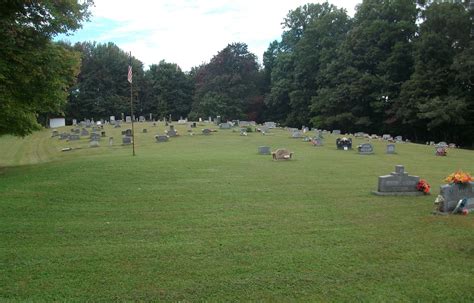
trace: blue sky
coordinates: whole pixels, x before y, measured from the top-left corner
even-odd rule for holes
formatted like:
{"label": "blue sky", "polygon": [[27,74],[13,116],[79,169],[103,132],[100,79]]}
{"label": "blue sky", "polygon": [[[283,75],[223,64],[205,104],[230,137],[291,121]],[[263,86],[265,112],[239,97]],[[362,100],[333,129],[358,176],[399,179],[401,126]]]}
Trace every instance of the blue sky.
{"label": "blue sky", "polygon": [[[83,28],[68,36],[60,36],[56,38],[68,40],[74,43],[80,41],[114,42],[121,48],[143,62],[145,67],[163,60],[178,64],[183,70],[188,71],[192,67],[207,62],[216,54],[228,44],[234,42],[244,42],[249,46],[249,50],[260,59],[271,41],[279,39],[282,32],[281,22],[289,11],[309,2],[302,0],[163,0],[95,0],[95,5],[92,9],[92,16],[91,21],[84,24]],[[362,0],[330,0],[329,2],[339,7],[346,8],[349,14],[353,15],[355,6]]]}

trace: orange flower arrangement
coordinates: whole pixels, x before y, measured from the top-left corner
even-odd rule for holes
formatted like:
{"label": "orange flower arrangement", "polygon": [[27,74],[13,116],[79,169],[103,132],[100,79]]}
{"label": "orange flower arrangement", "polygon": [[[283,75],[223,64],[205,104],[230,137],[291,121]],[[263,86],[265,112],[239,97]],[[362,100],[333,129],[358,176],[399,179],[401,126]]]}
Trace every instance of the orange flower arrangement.
{"label": "orange flower arrangement", "polygon": [[416,186],[417,190],[420,191],[421,191],[425,194],[429,194],[431,186],[429,184],[426,180],[422,179],[420,179]]}
{"label": "orange flower arrangement", "polygon": [[447,177],[446,177],[444,181],[447,183],[456,183],[460,184],[463,183],[467,183],[473,180],[472,176],[468,173],[461,171],[463,170],[458,170],[458,171],[451,174]]}

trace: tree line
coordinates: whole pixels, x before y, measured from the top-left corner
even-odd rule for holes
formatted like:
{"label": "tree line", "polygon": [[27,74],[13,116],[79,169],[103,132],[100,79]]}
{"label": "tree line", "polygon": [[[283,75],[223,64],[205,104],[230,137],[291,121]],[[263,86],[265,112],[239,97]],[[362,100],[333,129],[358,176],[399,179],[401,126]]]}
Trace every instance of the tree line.
{"label": "tree line", "polygon": [[[468,146],[474,145],[474,102],[473,81],[474,54],[472,12],[466,3],[440,3],[431,1],[387,0],[364,0],[357,8],[354,17],[348,16],[346,11],[328,3],[304,5],[291,10],[283,20],[281,40],[270,42],[261,67],[256,56],[249,51],[245,42],[232,43],[218,52],[210,61],[185,72],[176,64],[163,61],[145,68],[137,58],[132,58],[133,74],[133,101],[136,115],[147,116],[151,113],[156,119],[186,117],[194,119],[220,115],[224,119],[239,119],[277,122],[282,125],[294,127],[308,126],[325,129],[340,129],[344,132],[388,133],[403,136],[414,141],[449,141]],[[63,112],[67,118],[84,118],[107,119],[111,115],[119,116],[130,112],[130,90],[127,77],[128,54],[112,43],[81,42],[74,45],[48,42],[62,51],[64,58],[54,64],[64,64],[66,77],[62,78],[62,95],[67,85],[67,102],[34,109],[37,118],[45,114]],[[0,121],[0,133],[10,133]],[[9,107],[1,105],[0,113],[8,112]],[[83,9],[79,22],[88,16]],[[21,136],[34,128],[15,133]],[[3,71],[0,64],[0,77]]]}

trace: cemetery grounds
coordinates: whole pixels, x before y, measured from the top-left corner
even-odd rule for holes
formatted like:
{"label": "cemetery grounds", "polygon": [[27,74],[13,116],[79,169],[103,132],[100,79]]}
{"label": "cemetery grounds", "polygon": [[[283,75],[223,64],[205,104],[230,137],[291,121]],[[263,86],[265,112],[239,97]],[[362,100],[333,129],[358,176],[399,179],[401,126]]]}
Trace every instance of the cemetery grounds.
{"label": "cemetery grounds", "polygon": [[[446,157],[436,157],[432,146],[413,144],[396,144],[396,155],[385,154],[385,142],[373,140],[375,154],[359,155],[354,149],[366,139],[353,138],[354,151],[336,150],[336,136],[325,135],[324,146],[316,147],[299,139],[291,139],[288,130],[276,129],[266,136],[251,132],[246,137],[230,130],[221,130],[208,136],[200,135],[200,130],[209,125],[198,125],[193,136],[187,135],[187,126],[175,125],[182,136],[157,144],[153,136],[164,133],[165,125],[152,127],[151,123],[135,123],[137,156],[131,157],[131,146],[121,146],[121,131],[131,126],[125,124],[120,128],[105,127],[107,137],[101,139],[99,148],[88,148],[88,139],[67,142],[52,138],[48,129],[24,138],[0,137],[0,301],[114,301],[119,300],[208,301],[429,301],[474,302],[474,215],[432,216],[433,203],[446,176],[459,169],[474,173],[474,151],[450,148]],[[432,194],[418,197],[376,196],[370,193],[377,188],[377,177],[392,172],[396,164],[403,164],[407,172],[427,180],[432,185]],[[257,155],[257,148],[263,145],[278,148],[287,148],[294,153],[291,161],[272,161],[271,156]],[[108,136],[114,136],[114,146],[108,145]],[[60,152],[63,147],[73,147],[72,151]],[[69,133],[71,126],[60,129]]]}

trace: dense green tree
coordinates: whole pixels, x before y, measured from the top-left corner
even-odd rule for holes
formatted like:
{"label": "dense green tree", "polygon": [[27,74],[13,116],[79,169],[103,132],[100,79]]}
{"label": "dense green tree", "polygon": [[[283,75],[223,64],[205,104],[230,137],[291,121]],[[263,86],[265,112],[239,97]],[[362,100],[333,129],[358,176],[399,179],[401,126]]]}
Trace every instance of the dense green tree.
{"label": "dense green tree", "polygon": [[187,116],[191,109],[193,90],[193,84],[189,76],[185,74],[177,64],[162,61],[157,65],[153,64],[145,74],[145,80],[147,84],[145,103],[144,110],[154,114],[157,117],[169,117],[170,114],[174,119]]}
{"label": "dense green tree", "polygon": [[[84,119],[82,118],[108,119],[110,115],[114,115],[118,118],[122,113],[129,115],[131,110],[130,107],[130,85],[127,80],[127,73],[129,62],[129,54],[126,53],[113,43],[101,44],[86,42],[76,44],[75,48],[82,53],[82,64],[77,83],[70,91],[69,101],[66,108],[68,118]],[[135,117],[143,113],[143,106],[141,102],[142,88],[144,74],[142,63],[136,59],[132,57],[133,83],[133,93],[134,111]]]}
{"label": "dense green tree", "polygon": [[7,1],[3,3],[0,12],[0,117],[0,135],[9,134],[24,136],[40,128],[37,119],[38,115],[44,113],[60,113],[63,104],[67,97],[67,90],[73,84],[75,76],[79,70],[79,56],[63,44],[50,42],[52,38],[59,33],[66,33],[71,30],[76,30],[89,14],[88,9],[92,1],[80,1],[66,0],[61,2],[49,0],[43,1]]}
{"label": "dense green tree", "polygon": [[194,76],[195,86],[194,103],[193,101],[192,117],[203,117],[220,115],[224,119],[245,119],[249,118],[253,105],[261,99],[259,92],[259,83],[260,79],[258,63],[255,55],[249,52],[246,44],[240,43],[234,43],[229,45],[212,58],[210,62],[197,69]]}
{"label": "dense green tree", "polygon": [[409,126],[404,130],[419,139],[434,138],[440,140],[473,141],[472,128],[473,118],[473,55],[473,44],[470,36],[472,25],[468,12],[462,4],[436,3],[431,5],[424,11],[423,20],[420,26],[419,35],[415,41],[415,70],[409,81],[405,82],[400,97],[394,106],[395,116],[399,122]]}
{"label": "dense green tree", "polygon": [[368,132],[380,132],[387,128],[388,118],[387,112],[391,107],[393,100],[397,98],[402,85],[410,76],[412,69],[411,41],[415,35],[416,29],[417,8],[413,1],[405,0],[390,1],[386,0],[365,0],[358,7],[354,20],[354,25],[337,51],[337,58],[321,72],[322,81],[323,85],[319,89],[317,97],[313,98],[314,122],[316,127],[327,127],[342,128],[348,131],[364,130]]}

